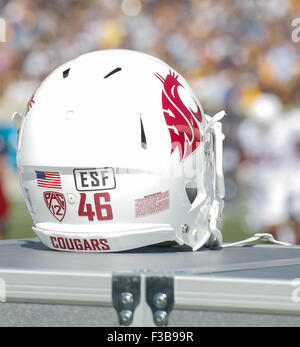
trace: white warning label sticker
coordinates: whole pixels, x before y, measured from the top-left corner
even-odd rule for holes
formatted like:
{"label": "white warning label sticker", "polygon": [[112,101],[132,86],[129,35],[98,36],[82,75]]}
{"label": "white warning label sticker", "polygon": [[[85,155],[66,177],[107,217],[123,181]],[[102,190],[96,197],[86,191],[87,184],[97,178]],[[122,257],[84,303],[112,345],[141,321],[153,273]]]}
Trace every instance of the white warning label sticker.
{"label": "white warning label sticker", "polygon": [[135,202],[135,211],[136,217],[139,217],[157,213],[167,209],[169,208],[169,191],[165,191],[167,192],[160,192],[153,194],[142,197],[144,198],[136,199]]}

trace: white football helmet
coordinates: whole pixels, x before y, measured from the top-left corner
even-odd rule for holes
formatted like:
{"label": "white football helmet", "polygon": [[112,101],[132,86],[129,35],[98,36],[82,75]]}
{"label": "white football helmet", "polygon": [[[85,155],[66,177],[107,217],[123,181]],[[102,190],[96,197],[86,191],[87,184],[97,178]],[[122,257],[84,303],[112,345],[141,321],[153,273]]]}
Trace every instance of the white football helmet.
{"label": "white football helmet", "polygon": [[225,112],[221,112],[212,118],[205,115],[197,98],[185,80],[165,63],[151,56],[139,52],[126,50],[103,50],[82,55],[58,68],[46,78],[29,101],[23,116],[15,113],[12,119],[19,129],[18,146],[18,168],[22,191],[33,220],[33,229],[43,243],[51,249],[67,251],[106,252],[121,251],[169,241],[185,244],[196,250],[203,246],[221,246],[222,236],[217,226],[220,221],[223,206],[224,188],[222,169],[222,135],[220,120]]}

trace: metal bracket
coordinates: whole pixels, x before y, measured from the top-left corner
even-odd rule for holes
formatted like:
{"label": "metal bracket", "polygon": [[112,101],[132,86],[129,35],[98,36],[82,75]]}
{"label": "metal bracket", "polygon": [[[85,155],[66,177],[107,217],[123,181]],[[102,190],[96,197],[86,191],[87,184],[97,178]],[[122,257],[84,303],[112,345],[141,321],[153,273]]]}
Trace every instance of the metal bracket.
{"label": "metal bracket", "polygon": [[120,275],[114,275],[112,279],[112,295],[113,307],[117,310],[120,325],[128,326],[132,324],[134,312],[136,308],[139,304],[141,295],[140,294],[141,281],[140,276],[136,275],[126,274]]}
{"label": "metal bracket", "polygon": [[[163,275],[148,275],[144,273],[138,274],[128,274],[116,274],[113,276],[112,289],[112,295],[113,305],[118,314],[119,320],[119,324],[124,326],[135,325],[142,326],[147,325],[160,326],[160,327],[168,325],[168,318],[174,304],[174,278]],[[135,319],[134,318],[135,309],[137,311]]]}
{"label": "metal bracket", "polygon": [[158,276],[147,276],[146,279],[146,300],[152,311],[154,323],[158,326],[166,326],[168,323],[169,314],[173,308],[174,302],[174,277]]}

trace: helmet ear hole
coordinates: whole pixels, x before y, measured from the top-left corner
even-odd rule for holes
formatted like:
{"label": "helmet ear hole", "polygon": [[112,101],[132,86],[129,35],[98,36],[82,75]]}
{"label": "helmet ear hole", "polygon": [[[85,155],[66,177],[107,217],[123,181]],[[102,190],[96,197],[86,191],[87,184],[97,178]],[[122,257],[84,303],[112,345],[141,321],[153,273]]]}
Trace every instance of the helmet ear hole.
{"label": "helmet ear hole", "polygon": [[196,198],[198,194],[197,184],[196,181],[193,180],[186,183],[185,188],[187,196],[191,204],[193,203]]}

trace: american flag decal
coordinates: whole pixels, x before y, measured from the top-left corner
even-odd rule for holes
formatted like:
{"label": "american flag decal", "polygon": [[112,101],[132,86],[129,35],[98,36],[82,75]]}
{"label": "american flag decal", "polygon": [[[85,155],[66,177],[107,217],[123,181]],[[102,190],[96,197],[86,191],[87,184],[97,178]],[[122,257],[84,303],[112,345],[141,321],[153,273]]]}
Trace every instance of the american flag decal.
{"label": "american flag decal", "polygon": [[62,188],[61,183],[60,173],[58,172],[38,171],[36,171],[37,183],[38,187],[47,188],[60,189]]}

